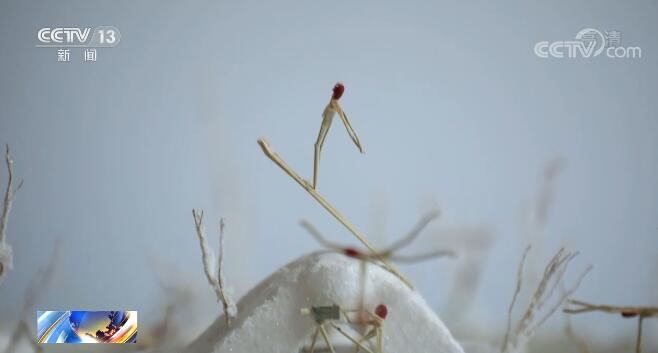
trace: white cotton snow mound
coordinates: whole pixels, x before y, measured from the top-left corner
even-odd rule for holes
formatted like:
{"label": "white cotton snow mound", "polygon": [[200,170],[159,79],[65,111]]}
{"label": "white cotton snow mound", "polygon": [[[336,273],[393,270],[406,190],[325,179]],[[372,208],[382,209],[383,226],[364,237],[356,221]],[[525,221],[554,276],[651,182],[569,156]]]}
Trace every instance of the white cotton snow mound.
{"label": "white cotton snow mound", "polygon": [[[361,276],[360,262],[337,253],[315,253],[303,257],[282,268],[263,281],[238,302],[238,317],[231,322],[231,326],[227,329],[223,317],[218,318],[209,328],[186,349],[186,353],[298,353],[312,334],[315,326],[311,317],[301,315],[300,308],[336,304],[344,308],[356,308]],[[462,349],[442,322],[419,294],[409,288],[395,276],[378,266],[369,264],[367,268],[366,308],[372,312],[380,302],[388,307],[388,314],[383,327],[384,353],[463,353]]]}
{"label": "white cotton snow mound", "polygon": [[464,342],[462,340],[461,345],[466,353],[500,353],[500,347],[495,347],[488,343],[470,341]]}

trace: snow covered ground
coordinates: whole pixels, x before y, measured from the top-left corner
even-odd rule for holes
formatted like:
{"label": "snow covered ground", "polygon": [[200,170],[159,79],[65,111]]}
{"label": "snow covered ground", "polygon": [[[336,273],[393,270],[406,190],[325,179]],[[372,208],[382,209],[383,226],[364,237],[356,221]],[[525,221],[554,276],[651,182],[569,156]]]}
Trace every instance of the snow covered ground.
{"label": "snow covered ground", "polygon": [[[337,304],[344,308],[356,308],[358,304],[359,286],[361,279],[360,261],[333,253],[316,253],[302,257],[282,268],[263,281],[238,302],[238,317],[227,330],[224,319],[220,317],[197,339],[187,348],[186,353],[263,352],[296,353],[308,342],[316,326],[311,317],[301,315],[300,308]],[[383,351],[389,353],[413,352],[462,353],[462,349],[442,322],[419,294],[409,288],[394,275],[375,265],[368,265],[366,278],[365,307],[371,311],[379,304],[385,304],[388,308],[388,314],[383,325]],[[332,339],[339,336],[334,332]]]}

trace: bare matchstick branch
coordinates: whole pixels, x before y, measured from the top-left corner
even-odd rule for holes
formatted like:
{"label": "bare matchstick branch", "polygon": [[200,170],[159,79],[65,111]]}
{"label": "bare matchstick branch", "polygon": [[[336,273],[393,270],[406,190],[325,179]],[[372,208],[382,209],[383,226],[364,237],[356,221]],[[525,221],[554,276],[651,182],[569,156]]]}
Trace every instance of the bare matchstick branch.
{"label": "bare matchstick branch", "polygon": [[226,314],[227,319],[226,321],[228,326],[230,323],[230,318],[237,316],[237,309],[235,305],[231,302],[230,298],[226,293],[225,283],[224,276],[223,268],[224,250],[224,230],[225,226],[224,219],[220,217],[219,230],[219,246],[218,267],[217,276],[218,284],[222,293],[224,293],[222,302],[223,306],[223,309]]}
{"label": "bare matchstick branch", "polygon": [[525,249],[518,267],[517,273],[517,277],[516,286],[511,302],[508,308],[508,313],[507,324],[504,338],[503,343],[501,347],[501,353],[506,352],[508,345],[509,341],[512,322],[513,310],[515,306],[517,299],[522,287],[523,277],[523,271],[525,264],[526,259],[531,247],[529,244]]}
{"label": "bare matchstick branch", "polygon": [[6,242],[6,232],[8,221],[9,214],[11,210],[12,206],[12,202],[15,196],[15,193],[23,186],[23,181],[20,182],[18,186],[14,189],[13,182],[13,165],[14,163],[10,153],[9,145],[6,145],[5,161],[8,173],[8,180],[4,198],[2,218],[1,216],[0,221],[0,243]]}
{"label": "bare matchstick branch", "polygon": [[568,253],[562,247],[550,261],[545,268],[544,274],[532,297],[529,305],[519,323],[516,329],[516,333],[517,337],[526,332],[533,320],[536,313],[541,309],[544,304],[550,297],[545,295],[551,283],[560,282],[564,273],[564,271],[561,271],[562,265],[568,264],[575,255],[576,254]]}
{"label": "bare matchstick branch", "polygon": [[[580,286],[583,280],[592,269],[594,267],[590,265],[582,272],[572,287],[563,292],[559,298],[554,304],[531,330],[527,332],[536,332],[537,329],[557,311]],[[549,298],[552,296],[552,292],[546,297]]]}
{"label": "bare matchstick branch", "polygon": [[13,254],[12,247],[7,242],[7,228],[9,216],[15,195],[15,193],[22,187],[23,183],[22,180],[17,187],[14,187],[13,161],[10,154],[9,145],[6,145],[5,154],[5,160],[8,173],[8,179],[3,202],[3,210],[0,219],[0,284],[2,283],[8,272],[13,267]]}
{"label": "bare matchstick branch", "polygon": [[218,261],[218,267],[216,275],[213,268],[214,251],[209,246],[203,225],[203,210],[199,214],[193,208],[192,212],[194,219],[196,231],[202,254],[202,259],[205,275],[208,282],[215,292],[217,299],[222,302],[226,325],[229,326],[232,318],[237,315],[237,311],[226,292],[224,286],[222,267],[223,263],[223,232],[224,224],[222,219],[220,222],[220,255]]}
{"label": "bare matchstick branch", "polygon": [[[322,206],[344,226],[373,254],[379,253],[367,240],[365,236],[343,215],[316,191],[310,183],[302,178],[275,152],[272,149],[264,138],[259,138],[258,143],[265,155],[277,165],[302,187],[306,191]],[[390,263],[382,260],[384,267],[389,271],[398,277],[411,288],[414,288],[410,281],[398,270]]]}
{"label": "bare matchstick branch", "polygon": [[[546,266],[542,277],[530,300],[529,304],[521,318],[517,323],[513,335],[511,332],[511,319],[516,300],[521,289],[521,283],[523,275],[522,271],[529,247],[527,247],[522,259],[517,276],[517,285],[513,299],[508,311],[508,328],[501,348],[501,352],[507,352],[514,351],[518,348],[520,344],[527,342],[535,333],[540,326],[563,305],[569,295],[573,293],[579,286],[585,275],[591,270],[591,265],[580,275],[578,279],[572,287],[561,295],[555,300],[552,299],[556,287],[560,285],[570,263],[578,254],[577,252],[569,252],[562,248],[556,253]],[[554,303],[547,310],[544,309],[550,301]],[[537,321],[535,317],[543,312],[545,314]]]}

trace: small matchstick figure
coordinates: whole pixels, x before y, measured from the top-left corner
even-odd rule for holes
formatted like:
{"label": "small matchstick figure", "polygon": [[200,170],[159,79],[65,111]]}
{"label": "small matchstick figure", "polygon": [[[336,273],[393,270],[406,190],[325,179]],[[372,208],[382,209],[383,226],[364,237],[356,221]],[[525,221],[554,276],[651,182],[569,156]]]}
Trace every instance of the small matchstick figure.
{"label": "small matchstick figure", "polygon": [[332,96],[330,101],[323,113],[323,118],[318,136],[315,145],[314,169],[313,180],[313,188],[316,189],[319,170],[319,164],[321,151],[327,134],[331,126],[335,114],[338,113],[350,137],[361,153],[364,153],[363,149],[358,138],[345,113],[339,104],[339,100],[343,94],[345,89],[344,85],[339,82],[334,86]]}
{"label": "small matchstick figure", "polygon": [[[362,308],[354,310],[346,310],[335,304],[327,306],[319,306],[301,309],[301,315],[311,315],[315,322],[315,329],[312,336],[310,348],[303,352],[315,353],[316,344],[320,334],[324,340],[327,347],[331,353],[336,353],[327,330],[327,326],[331,327],[350,341],[355,344],[357,353],[363,350],[368,353],[383,353],[383,325],[388,313],[388,308],[385,304],[380,304],[376,306],[374,314]],[[365,330],[366,333],[360,337],[354,337],[338,325],[346,324],[353,328],[358,326]],[[368,343],[375,337],[375,350],[368,348]]]}

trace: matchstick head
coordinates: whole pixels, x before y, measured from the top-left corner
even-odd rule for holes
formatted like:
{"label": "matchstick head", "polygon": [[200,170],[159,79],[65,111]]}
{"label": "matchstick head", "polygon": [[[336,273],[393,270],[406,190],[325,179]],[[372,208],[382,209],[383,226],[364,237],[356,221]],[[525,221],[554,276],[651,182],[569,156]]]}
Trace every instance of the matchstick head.
{"label": "matchstick head", "polygon": [[345,88],[343,84],[339,82],[337,83],[336,83],[332,91],[333,91],[332,98],[333,100],[337,100],[341,98],[345,90]]}
{"label": "matchstick head", "polygon": [[386,305],[382,304],[379,304],[375,309],[375,314],[380,318],[383,320],[386,319],[388,313],[388,309]]}
{"label": "matchstick head", "polygon": [[352,248],[349,247],[342,249],[343,254],[348,257],[355,258],[359,258],[363,256],[363,255],[359,250]]}
{"label": "matchstick head", "polygon": [[621,314],[622,317],[625,318],[632,318],[637,316],[638,314],[637,312],[631,311],[622,311]]}

